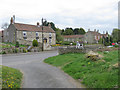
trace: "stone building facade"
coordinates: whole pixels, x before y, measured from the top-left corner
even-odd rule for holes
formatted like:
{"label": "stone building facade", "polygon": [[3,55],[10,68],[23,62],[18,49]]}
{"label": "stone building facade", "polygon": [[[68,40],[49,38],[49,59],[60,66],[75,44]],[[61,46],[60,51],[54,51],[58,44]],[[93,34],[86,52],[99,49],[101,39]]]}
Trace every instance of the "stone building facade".
{"label": "stone building facade", "polygon": [[7,30],[4,31],[4,42],[8,42],[15,43],[17,40],[20,44],[31,45],[32,45],[32,42],[34,39],[38,41],[39,44],[42,44],[42,32],[43,32],[43,36],[44,44],[46,47],[50,47],[48,46],[56,44],[56,34],[54,30],[52,29],[50,25],[48,26],[43,26],[43,31],[42,30],[42,26],[37,23],[37,25],[32,25],[19,23],[15,23],[14,19],[12,17],[10,23],[10,24]]}
{"label": "stone building facade", "polygon": [[99,38],[103,38],[103,35],[105,37],[109,36],[108,35],[107,31],[106,34],[103,34],[99,33],[99,30],[95,31],[97,30],[92,31],[88,30],[88,32],[86,32],[85,36],[84,34],[84,42],[87,43],[99,43],[97,42],[101,39]]}
{"label": "stone building facade", "polygon": [[84,35],[64,35],[63,38],[64,36],[64,41],[75,42],[79,41],[83,41],[84,39]]}

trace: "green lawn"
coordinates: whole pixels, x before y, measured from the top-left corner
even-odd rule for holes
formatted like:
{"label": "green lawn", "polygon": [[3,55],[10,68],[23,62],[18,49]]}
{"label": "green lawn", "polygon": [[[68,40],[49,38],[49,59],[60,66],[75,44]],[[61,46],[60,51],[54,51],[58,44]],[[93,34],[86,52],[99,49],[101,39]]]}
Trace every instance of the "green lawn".
{"label": "green lawn", "polygon": [[2,88],[20,88],[21,86],[22,81],[22,77],[23,75],[22,74],[19,70],[12,68],[4,66],[3,65],[1,69],[2,71]]}
{"label": "green lawn", "polygon": [[113,65],[117,63],[118,61],[118,51],[112,51],[108,53],[100,52],[98,52],[104,56],[105,57],[101,58],[105,60],[105,62],[95,61],[91,61],[91,60],[86,58],[85,55],[86,54],[79,54],[75,53],[60,55],[48,58],[45,60],[44,61],[44,62],[52,65],[57,67],[61,67],[62,71],[63,70],[75,79],[79,79],[83,81],[82,82],[86,87],[91,88],[113,88],[118,86],[118,68],[113,67]]}

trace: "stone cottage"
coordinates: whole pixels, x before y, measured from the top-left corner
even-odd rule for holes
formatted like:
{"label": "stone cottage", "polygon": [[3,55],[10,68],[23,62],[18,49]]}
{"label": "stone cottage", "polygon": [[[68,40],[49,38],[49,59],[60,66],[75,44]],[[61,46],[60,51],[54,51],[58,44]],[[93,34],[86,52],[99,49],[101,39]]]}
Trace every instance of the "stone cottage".
{"label": "stone cottage", "polygon": [[[4,42],[8,42],[15,43],[17,40],[20,44],[31,45],[32,45],[32,42],[34,39],[38,41],[39,44],[42,44],[42,26],[38,24],[40,23],[38,22],[37,21],[37,25],[24,24],[20,23],[15,23],[15,19],[12,17],[10,21],[10,24],[7,30],[4,31],[4,37],[3,35],[4,39]],[[43,39],[45,47],[49,47],[50,46],[56,44],[56,34],[54,30],[52,29],[50,25],[48,26],[43,26]]]}
{"label": "stone cottage", "polygon": [[89,31],[85,33],[87,34],[84,35],[84,42],[87,43],[99,43],[97,42],[101,39],[99,38],[103,38],[103,35],[105,37],[109,36],[108,35],[107,31],[106,34],[103,34],[99,33],[99,30],[96,31],[96,29],[93,31],[87,30]]}

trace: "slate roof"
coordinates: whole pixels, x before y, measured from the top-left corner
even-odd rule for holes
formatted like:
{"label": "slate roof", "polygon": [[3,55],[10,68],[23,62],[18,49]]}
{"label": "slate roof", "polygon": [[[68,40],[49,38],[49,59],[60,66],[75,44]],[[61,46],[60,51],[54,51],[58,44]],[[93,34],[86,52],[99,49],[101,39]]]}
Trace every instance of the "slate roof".
{"label": "slate roof", "polygon": [[67,38],[83,38],[85,36],[83,35],[65,35],[62,37]]}
{"label": "slate roof", "polygon": [[[42,26],[38,27],[37,25],[32,25],[19,23],[14,23],[14,25],[17,30],[26,31],[37,31],[40,32],[38,31],[42,32]],[[43,32],[48,32],[55,33],[55,31],[51,28],[47,26],[43,26]]]}

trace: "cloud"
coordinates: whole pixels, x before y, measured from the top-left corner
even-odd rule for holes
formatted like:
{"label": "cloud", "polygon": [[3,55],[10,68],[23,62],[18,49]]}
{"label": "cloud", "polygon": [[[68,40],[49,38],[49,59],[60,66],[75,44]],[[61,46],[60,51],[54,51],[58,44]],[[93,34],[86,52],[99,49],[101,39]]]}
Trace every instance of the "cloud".
{"label": "cloud", "polygon": [[1,0],[0,7],[0,25],[5,22],[7,22],[9,23],[10,18],[12,15],[16,15],[16,22],[19,22],[31,24],[36,24],[37,21],[41,22],[41,18],[43,17],[47,19],[49,21],[51,21],[55,23],[57,27],[61,28],[70,27],[74,27],[72,28],[78,27],[82,27],[86,29],[86,32],[88,28],[94,29],[92,28],[101,29],[101,31],[108,30],[111,32],[114,27],[117,27],[118,13],[118,9],[117,11],[118,5],[118,1],[120,0]]}

